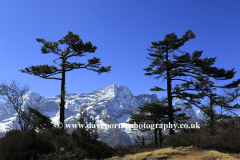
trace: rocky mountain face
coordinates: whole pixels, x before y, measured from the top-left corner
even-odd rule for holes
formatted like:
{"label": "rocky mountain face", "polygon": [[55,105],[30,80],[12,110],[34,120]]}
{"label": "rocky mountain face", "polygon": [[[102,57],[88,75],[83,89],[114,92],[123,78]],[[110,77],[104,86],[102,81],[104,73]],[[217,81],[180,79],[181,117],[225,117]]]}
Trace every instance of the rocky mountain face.
{"label": "rocky mountain face", "polygon": [[[68,124],[68,132],[71,133],[75,128],[78,123],[78,119],[80,118],[80,113],[81,108],[86,107],[87,112],[91,117],[95,116],[98,124],[104,125],[106,126],[110,124],[115,125],[126,125],[126,122],[131,115],[138,112],[138,107],[142,105],[147,102],[150,102],[157,99],[157,94],[142,94],[137,96],[133,96],[131,92],[127,87],[123,86],[118,87],[114,84],[104,88],[96,90],[91,93],[83,94],[66,94],[65,101],[65,124]],[[59,111],[60,95],[54,96],[56,97],[45,98],[34,92],[31,92],[25,96],[23,108],[29,106],[34,108],[38,108],[43,114],[51,118],[54,125],[58,125],[59,121]],[[118,144],[126,146],[126,145],[135,144],[134,137],[136,134],[140,134],[138,130],[133,130],[127,127],[125,128],[113,128],[101,127],[98,128],[99,136],[99,140],[105,142],[110,146],[113,147]],[[3,132],[7,130],[18,128],[16,121],[17,115],[16,111],[10,108],[3,104],[0,104],[0,132]],[[186,107],[181,100],[178,99],[174,104],[174,107],[181,107],[183,112],[190,116],[193,120],[197,120],[201,116],[197,114],[193,109],[186,109]]]}

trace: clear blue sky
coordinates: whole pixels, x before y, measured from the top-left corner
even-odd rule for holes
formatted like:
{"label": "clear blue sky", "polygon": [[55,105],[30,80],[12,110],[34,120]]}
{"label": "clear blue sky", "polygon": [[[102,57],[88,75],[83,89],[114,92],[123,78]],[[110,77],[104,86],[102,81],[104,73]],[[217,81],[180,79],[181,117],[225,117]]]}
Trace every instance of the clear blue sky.
{"label": "clear blue sky", "polygon": [[[73,58],[71,61],[82,62],[87,62],[87,59],[95,56],[100,58],[103,66],[112,66],[112,71],[99,76],[97,73],[83,69],[74,70],[66,74],[66,88],[67,93],[89,93],[95,90],[114,84],[118,86],[124,85],[132,91],[133,95],[154,93],[148,89],[156,86],[165,87],[166,81],[161,84],[162,79],[158,80],[145,76],[143,68],[147,68],[151,61],[145,58],[149,57],[147,49],[151,47],[151,42],[163,40],[165,35],[174,32],[180,37],[190,28],[196,34],[196,38],[187,42],[181,49],[191,53],[196,50],[203,50],[203,57],[217,57],[215,66],[218,67],[228,69],[236,68],[237,73],[233,80],[240,78],[239,54],[240,34],[240,1],[236,0],[226,1],[228,0],[167,0],[73,0],[69,1],[57,0],[44,0],[40,1],[24,0],[2,0],[0,3],[0,47],[1,61],[0,66],[1,80],[10,83],[12,79],[23,84],[29,84],[30,90],[36,92],[45,97],[51,97],[60,93],[60,89],[61,81],[38,78],[32,75],[25,74],[17,71],[33,65],[40,65],[45,64],[54,65],[53,60],[59,57],[53,53],[44,55],[40,50],[42,44],[37,42],[35,38],[43,38],[48,41],[57,41],[67,35],[69,30],[79,35],[83,42],[91,41],[97,48],[96,53],[89,53],[87,58]],[[154,92],[160,97],[167,94],[163,92]]]}

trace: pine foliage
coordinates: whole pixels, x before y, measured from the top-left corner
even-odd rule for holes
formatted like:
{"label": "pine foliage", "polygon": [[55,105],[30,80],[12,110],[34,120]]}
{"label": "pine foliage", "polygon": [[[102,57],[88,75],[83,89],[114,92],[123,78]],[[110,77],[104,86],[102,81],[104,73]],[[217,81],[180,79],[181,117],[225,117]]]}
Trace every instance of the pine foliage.
{"label": "pine foliage", "polygon": [[[139,113],[135,114],[134,114],[130,117],[130,121],[128,123],[132,124],[134,123],[138,124],[138,127],[141,124],[145,124],[151,126],[153,126],[153,129],[149,128],[139,128],[140,131],[144,132],[152,130],[154,130],[154,137],[155,147],[157,147],[158,145],[158,141],[156,140],[159,140],[159,146],[161,146],[162,144],[162,140],[164,139],[164,135],[162,133],[163,128],[162,125],[167,123],[170,122],[168,115],[169,115],[169,109],[167,105],[167,100],[166,98],[162,98],[161,100],[154,101],[150,103],[145,103],[142,107],[138,107],[139,109]],[[185,113],[182,113],[178,114],[174,114],[174,118],[177,123],[182,122],[183,124],[184,120],[186,120],[190,118],[191,117],[187,117]],[[177,108],[179,109],[174,109],[174,112],[181,111],[181,108]],[[160,125],[158,126],[158,128],[156,124]]]}
{"label": "pine foliage", "polygon": [[[147,59],[153,60],[152,61],[148,68],[143,69],[147,72],[145,75],[150,76],[155,76],[156,79],[163,78],[163,80],[167,79],[167,89],[161,88],[157,86],[149,90],[156,91],[167,91],[168,105],[170,110],[169,115],[170,122],[173,123],[174,121],[174,112],[173,108],[172,103],[173,98],[179,98],[185,100],[185,104],[191,108],[191,105],[195,105],[201,109],[201,101],[204,97],[208,96],[213,87],[219,87],[214,85],[214,83],[210,78],[217,80],[228,80],[233,78],[235,73],[234,69],[228,70],[211,66],[215,63],[216,58],[201,58],[203,51],[195,51],[191,54],[187,52],[178,50],[180,47],[184,45],[187,41],[196,37],[194,33],[189,29],[182,37],[183,38],[178,38],[175,33],[167,34],[164,40],[156,42],[152,42],[152,45],[150,49],[148,49],[151,53],[148,54],[152,57]],[[240,79],[227,85],[220,87],[231,88],[236,87],[240,83]],[[176,86],[172,87],[173,80],[178,83],[181,82],[181,84],[176,84]],[[174,136],[174,131],[170,129],[170,134]],[[181,55],[177,55],[174,51],[178,51]]]}
{"label": "pine foliage", "polygon": [[[56,61],[61,59],[61,63],[57,65],[60,66],[60,69],[56,66],[43,65],[31,66],[27,68],[19,70],[23,73],[25,73],[36,76],[46,79],[50,79],[61,80],[61,89],[60,100],[61,98],[60,107],[60,122],[62,123],[63,127],[62,129],[64,129],[64,124],[65,94],[65,76],[66,72],[76,69],[84,69],[82,68],[96,72],[98,72],[98,74],[111,71],[111,66],[105,67],[100,67],[101,61],[100,63],[100,58],[95,57],[91,59],[88,59],[88,63],[82,63],[72,62],[74,63],[69,62],[69,58],[76,57],[81,57],[86,56],[86,52],[90,53],[94,53],[97,48],[97,47],[92,45],[91,41],[84,43],[83,42],[77,34],[73,34],[70,30],[68,34],[57,42],[53,42],[47,41],[42,38],[37,38],[36,40],[41,43],[43,44],[41,51],[44,54],[53,53],[59,56],[60,57],[56,59],[53,61],[56,65]],[[59,44],[67,46],[65,50],[60,49]],[[61,78],[57,77],[52,77],[57,74],[61,74]]]}

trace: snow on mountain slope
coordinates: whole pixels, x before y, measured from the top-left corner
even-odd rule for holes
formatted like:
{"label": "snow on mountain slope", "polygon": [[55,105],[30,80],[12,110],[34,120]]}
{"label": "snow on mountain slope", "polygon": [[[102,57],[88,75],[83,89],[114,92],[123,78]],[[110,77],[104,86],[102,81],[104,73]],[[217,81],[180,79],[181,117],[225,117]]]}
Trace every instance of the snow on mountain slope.
{"label": "snow on mountain slope", "polygon": [[7,105],[1,104],[0,105],[0,121],[2,121],[2,120],[10,118],[12,115],[16,113],[16,111],[15,110],[11,108],[6,106]]}
{"label": "snow on mountain slope", "polygon": [[187,104],[186,106],[183,101],[181,99],[177,99],[173,104],[173,105],[175,109],[178,108],[182,108],[182,111],[178,111],[177,113],[186,113],[186,116],[191,117],[194,119],[198,119],[195,114],[195,111],[191,108],[187,108]]}
{"label": "snow on mountain slope", "polygon": [[195,110],[195,114],[197,118],[198,119],[204,121],[205,121],[205,116],[204,116],[202,111],[200,110],[196,111]]}
{"label": "snow on mountain slope", "polygon": [[[81,108],[86,107],[87,112],[91,117],[95,116],[98,124],[102,124],[106,125],[111,124],[120,124],[125,125],[128,118],[133,114],[137,113],[138,107],[142,105],[147,102],[150,102],[157,99],[157,94],[142,94],[137,96],[133,96],[131,92],[127,87],[123,86],[117,87],[114,83],[108,87],[96,90],[90,93],[82,94],[75,94],[73,93],[65,95],[65,124],[78,124],[78,120],[80,116],[79,111],[80,113]],[[58,125],[59,121],[59,111],[60,95],[53,97],[45,98],[34,92],[31,92],[25,96],[24,106],[25,108],[28,106],[37,107],[42,113],[51,118],[54,125]],[[134,138],[133,136],[135,131],[133,131],[129,128],[99,128],[99,140],[103,141],[107,143],[112,147],[118,144],[123,145],[129,145],[134,143]],[[17,123],[12,122],[12,120],[16,119],[16,115],[14,111],[6,109],[5,105],[0,105],[0,131],[10,130],[12,125]],[[173,104],[178,107],[182,107],[189,117],[190,116],[196,118],[195,112],[191,109],[185,109],[185,107],[181,100],[178,100]],[[70,134],[74,128],[72,127],[67,130]]]}
{"label": "snow on mountain slope", "polygon": [[[78,124],[79,114],[81,108],[86,107],[88,113],[91,117],[95,116],[97,120],[97,124],[114,124],[125,123],[126,119],[131,115],[137,112],[138,107],[147,101],[149,102],[157,98],[156,94],[147,95],[133,96],[131,92],[127,87],[123,86],[117,87],[114,83],[108,87],[96,90],[91,93],[83,94],[66,94],[65,99],[65,124]],[[60,95],[53,97],[45,98],[34,92],[29,92],[24,98],[23,108],[26,109],[26,107],[31,106],[37,108],[44,114],[48,116],[52,119],[53,124],[58,125],[59,121],[59,111]],[[127,145],[132,144],[132,138],[122,129],[105,129],[99,128],[100,140],[106,142],[113,147],[116,143],[120,143],[120,145]],[[0,109],[0,116],[1,114],[0,123],[0,131],[12,129],[8,127],[13,125],[9,123],[17,124],[11,121],[11,119],[16,119],[16,115],[14,115],[3,105]],[[68,128],[69,134],[74,128]],[[113,139],[120,139],[117,141]]]}

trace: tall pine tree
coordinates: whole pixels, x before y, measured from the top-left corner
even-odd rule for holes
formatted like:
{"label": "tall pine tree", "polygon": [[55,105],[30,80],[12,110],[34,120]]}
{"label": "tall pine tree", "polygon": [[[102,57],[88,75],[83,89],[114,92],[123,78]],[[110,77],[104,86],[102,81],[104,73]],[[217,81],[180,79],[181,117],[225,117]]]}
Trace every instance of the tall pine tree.
{"label": "tall pine tree", "polygon": [[[56,60],[60,59],[61,63],[59,64],[60,68],[58,68],[55,66],[43,65],[31,66],[27,68],[19,70],[23,73],[26,73],[46,79],[50,79],[61,80],[61,89],[60,100],[61,98],[60,107],[60,121],[62,125],[62,129],[64,129],[64,124],[65,94],[65,76],[66,72],[76,69],[79,69],[84,68],[91,71],[98,72],[98,74],[100,74],[104,72],[108,72],[111,70],[111,66],[105,67],[100,67],[101,61],[100,63],[100,58],[95,57],[91,59],[89,59],[87,64],[83,63],[77,63],[75,62],[71,63],[67,60],[72,57],[82,57],[86,55],[86,52],[90,53],[94,53],[97,48],[97,47],[92,45],[91,41],[84,43],[83,42],[81,38],[77,35],[69,31],[68,34],[57,42],[52,42],[37,38],[36,40],[41,43],[44,43],[40,51],[44,54],[53,53],[59,56],[60,57],[56,59],[53,61],[56,65]],[[66,49],[64,50],[60,49],[59,44],[66,45],[67,45]],[[51,77],[55,75],[60,73],[61,74],[61,78],[53,77]]]}
{"label": "tall pine tree", "polygon": [[[153,58],[148,58],[152,61],[148,68],[143,69],[148,73],[144,74],[150,76],[156,75],[154,78],[158,79],[161,78],[167,79],[167,90],[168,106],[170,111],[169,114],[170,123],[174,124],[174,112],[172,104],[172,101],[174,97],[180,98],[186,101],[186,104],[191,108],[191,104],[195,105],[199,107],[202,99],[206,96],[212,86],[213,82],[208,78],[210,77],[216,80],[225,80],[233,78],[235,73],[234,69],[230,70],[226,70],[222,68],[212,67],[215,62],[216,57],[214,58],[206,58],[202,59],[201,56],[203,51],[196,51],[191,54],[186,52],[180,51],[179,48],[184,45],[184,43],[191,39],[195,38],[195,34],[189,29],[182,37],[183,38],[178,38],[175,33],[167,34],[163,41],[153,42],[152,43],[151,49],[148,49],[151,53],[148,54]],[[165,91],[165,89],[155,86],[149,90],[156,91]],[[239,80],[232,83],[227,87],[232,87],[237,85],[240,81]],[[182,83],[181,86],[177,85],[173,88],[172,85],[173,81]],[[170,129],[170,136],[175,134],[173,129]],[[182,54],[180,56],[176,55],[175,50]]]}
{"label": "tall pine tree", "polygon": [[[152,53],[149,53],[149,55],[154,58],[148,58],[153,61],[151,63],[148,67],[144,69],[147,73],[144,74],[149,76],[158,75],[154,78],[158,79],[162,77],[164,77],[164,79],[167,79],[167,90],[168,106],[169,110],[168,115],[170,123],[173,124],[174,122],[174,111],[172,103],[173,98],[172,89],[172,82],[174,77],[183,75],[177,69],[182,65],[171,61],[169,54],[173,52],[179,48],[179,47],[183,46],[185,42],[196,37],[195,36],[191,30],[188,30],[182,38],[178,38],[175,33],[168,34],[166,35],[164,40],[163,41],[153,42],[152,43],[151,49],[147,49]],[[165,91],[165,89],[155,86],[155,87],[150,89],[150,90],[155,91]],[[173,129],[170,129],[170,135],[174,135],[175,134]]]}

